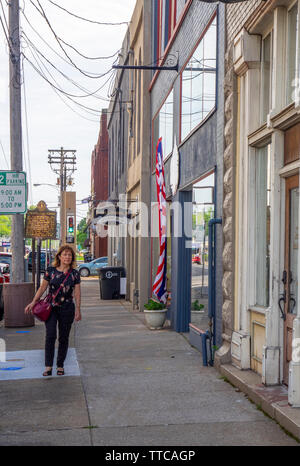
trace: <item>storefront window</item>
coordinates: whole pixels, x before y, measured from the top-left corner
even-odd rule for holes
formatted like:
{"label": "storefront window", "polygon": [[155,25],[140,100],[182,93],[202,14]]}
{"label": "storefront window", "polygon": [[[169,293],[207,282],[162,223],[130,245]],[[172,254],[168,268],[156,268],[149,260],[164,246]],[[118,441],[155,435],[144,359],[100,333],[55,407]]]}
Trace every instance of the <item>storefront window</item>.
{"label": "storefront window", "polygon": [[208,308],[208,224],[210,219],[214,217],[214,174],[212,174],[193,185],[193,200],[192,223],[192,278],[191,301],[191,323],[203,330],[209,329]]}
{"label": "storefront window", "polygon": [[155,167],[156,147],[159,138],[162,137],[163,156],[164,160],[172,151],[173,147],[173,88],[172,90],[164,103],[161,108],[158,114],[154,120],[153,135],[153,155],[154,165]]}
{"label": "storefront window", "polygon": [[287,95],[286,93],[287,100],[287,104],[292,103],[292,98],[294,87],[295,82],[294,82],[296,75],[296,40],[297,24],[297,20],[298,4],[296,3],[288,12],[288,28],[287,35],[288,33],[287,42]]}
{"label": "storefront window", "polygon": [[256,197],[256,227],[255,231],[256,259],[256,304],[260,306],[267,307],[269,306],[269,295],[270,259],[270,192],[271,188],[270,177],[270,144],[262,148],[259,148],[256,153],[255,167]]}
{"label": "storefront window", "polygon": [[215,106],[216,98],[216,38],[217,24],[216,19],[214,19],[182,73],[181,81],[182,83],[181,108],[181,140],[183,140],[210,112]]}

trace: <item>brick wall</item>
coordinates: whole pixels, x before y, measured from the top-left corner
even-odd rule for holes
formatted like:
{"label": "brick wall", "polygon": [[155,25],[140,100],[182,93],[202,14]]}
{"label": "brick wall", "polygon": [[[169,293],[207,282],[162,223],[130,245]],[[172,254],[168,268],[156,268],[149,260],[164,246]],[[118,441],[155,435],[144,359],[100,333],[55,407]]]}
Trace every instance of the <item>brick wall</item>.
{"label": "brick wall", "polygon": [[[94,199],[98,201],[108,199],[108,142],[107,119],[107,115],[106,110],[102,110],[100,121],[100,129],[97,143],[95,146],[92,156],[92,184]],[[94,248],[94,252],[93,250],[94,257],[107,256],[107,238],[100,238],[95,235]]]}

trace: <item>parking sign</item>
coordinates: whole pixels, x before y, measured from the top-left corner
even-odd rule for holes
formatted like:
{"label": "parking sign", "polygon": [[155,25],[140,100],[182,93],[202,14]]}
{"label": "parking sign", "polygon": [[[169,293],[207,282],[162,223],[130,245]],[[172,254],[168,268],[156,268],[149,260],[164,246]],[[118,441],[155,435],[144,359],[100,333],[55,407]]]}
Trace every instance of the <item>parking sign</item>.
{"label": "parking sign", "polygon": [[0,171],[0,215],[4,215],[17,214],[17,213],[22,214],[26,213],[27,209],[27,193],[26,174],[25,172],[7,171]]}

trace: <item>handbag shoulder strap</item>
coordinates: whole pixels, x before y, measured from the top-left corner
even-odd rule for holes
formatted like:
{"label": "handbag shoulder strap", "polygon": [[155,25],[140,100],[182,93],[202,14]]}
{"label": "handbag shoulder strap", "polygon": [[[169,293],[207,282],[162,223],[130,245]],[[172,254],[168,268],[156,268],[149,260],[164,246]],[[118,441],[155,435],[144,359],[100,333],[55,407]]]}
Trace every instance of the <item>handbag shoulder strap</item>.
{"label": "handbag shoulder strap", "polygon": [[67,279],[71,273],[72,269],[70,269],[67,274],[65,278],[61,284],[60,285],[56,293],[52,298],[52,301],[53,299],[54,301],[57,296],[60,290],[63,286]]}

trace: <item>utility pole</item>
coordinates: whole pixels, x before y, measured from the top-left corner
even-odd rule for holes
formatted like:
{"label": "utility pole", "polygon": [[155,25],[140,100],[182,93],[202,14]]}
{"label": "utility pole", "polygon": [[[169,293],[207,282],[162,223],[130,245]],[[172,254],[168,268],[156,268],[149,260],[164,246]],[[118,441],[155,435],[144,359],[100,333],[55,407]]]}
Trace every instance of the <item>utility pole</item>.
{"label": "utility pole", "polygon": [[[20,60],[20,44],[19,21],[19,0],[11,0],[9,4],[9,30],[10,52],[9,68],[10,86],[10,142],[11,170],[16,171],[22,171],[22,133],[21,110],[21,83]],[[12,283],[24,283],[24,218],[23,214],[13,214],[12,219],[11,244],[12,256]]]}
{"label": "utility pole", "polygon": [[[60,184],[60,245],[65,243],[65,236],[66,214],[65,195],[67,183],[67,176],[71,176],[71,174],[77,169],[75,168],[76,162],[76,150],[67,150],[62,147],[59,149],[48,149],[49,152],[48,157],[48,162],[51,168],[55,173],[59,174]],[[54,168],[56,164],[60,168]]]}

